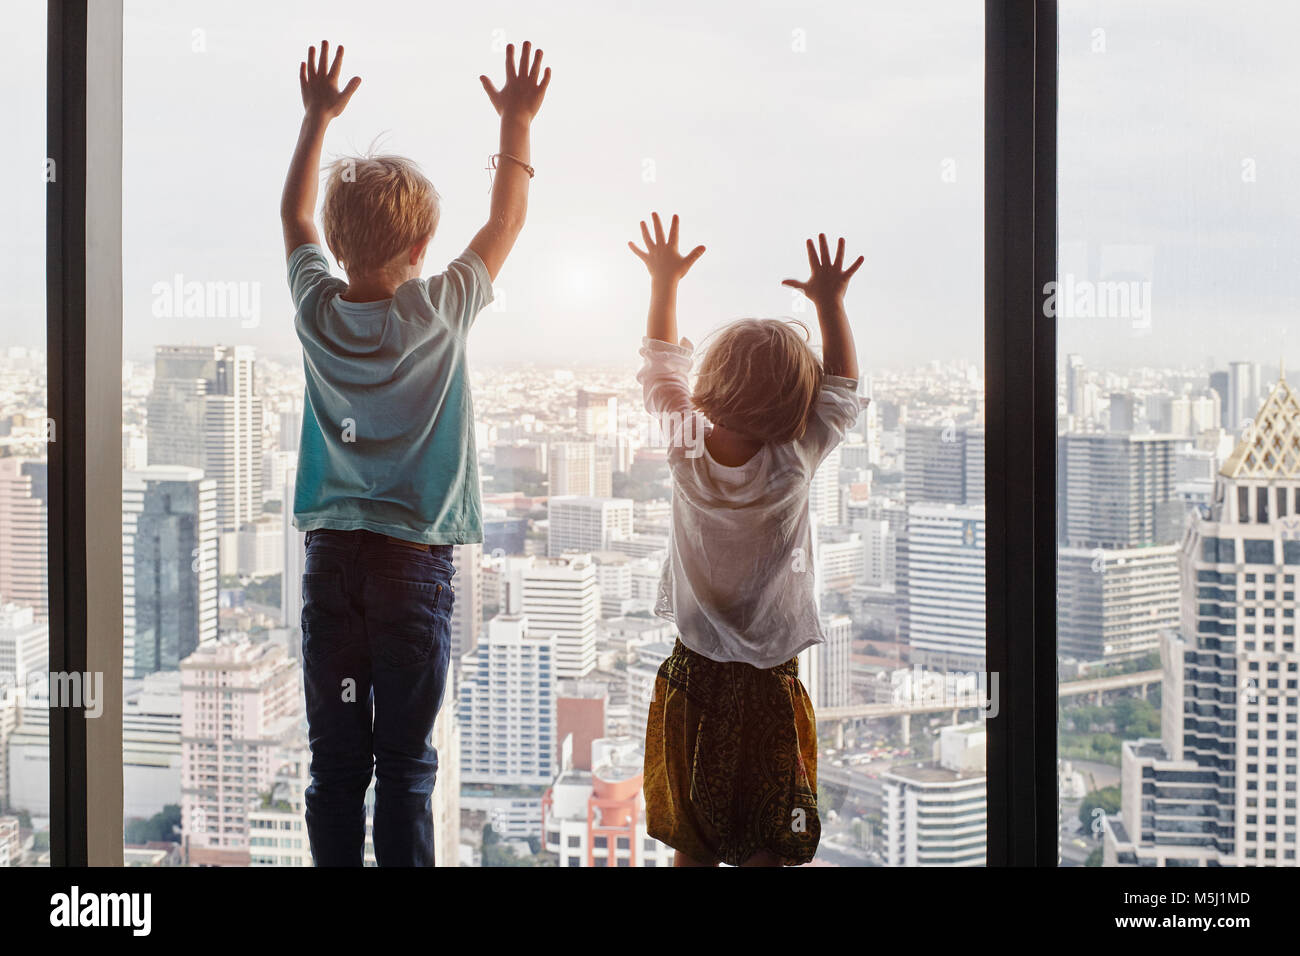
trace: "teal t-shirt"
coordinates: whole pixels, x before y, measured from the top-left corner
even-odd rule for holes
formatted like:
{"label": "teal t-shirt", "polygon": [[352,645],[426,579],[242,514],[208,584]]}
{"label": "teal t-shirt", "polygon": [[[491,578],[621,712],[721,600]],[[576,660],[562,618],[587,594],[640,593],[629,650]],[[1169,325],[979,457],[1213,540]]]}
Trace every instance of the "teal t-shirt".
{"label": "teal t-shirt", "polygon": [[492,298],[491,280],[479,255],[468,249],[439,276],[405,281],[388,301],[352,304],[339,298],[347,283],[331,275],[321,247],[304,243],[288,257],[288,278],[296,310],[295,327],[303,349],[306,384],[294,503],[294,525],[299,529],[369,530],[423,543],[452,544],[482,542],[481,500],[474,436],[474,417],[466,363],[466,335],[476,315]]}

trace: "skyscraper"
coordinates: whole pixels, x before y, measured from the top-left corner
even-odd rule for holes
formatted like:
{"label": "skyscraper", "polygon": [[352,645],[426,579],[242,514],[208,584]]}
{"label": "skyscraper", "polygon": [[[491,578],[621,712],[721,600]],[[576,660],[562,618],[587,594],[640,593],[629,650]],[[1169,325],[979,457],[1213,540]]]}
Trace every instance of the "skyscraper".
{"label": "skyscraper", "polygon": [[920,504],[908,508],[909,587],[908,592],[908,633],[912,662],[942,670],[982,670],[985,658],[985,523],[984,506]]}
{"label": "skyscraper", "polygon": [[942,728],[939,735],[939,760],[930,762],[896,765],[882,776],[884,849],[887,866],[985,866],[987,837],[986,736],[983,723]]}
{"label": "skyscraper", "polygon": [[567,551],[594,551],[609,548],[614,541],[630,538],[633,528],[633,503],[631,499],[552,495],[548,500],[548,557],[559,557]]}
{"label": "skyscraper", "polygon": [[1060,436],[1058,444],[1058,530],[1060,543],[1073,547],[1121,548],[1173,543],[1182,531],[1184,509],[1176,494],[1176,458],[1178,450],[1189,443],[1173,436],[1118,434],[1070,434]]}
{"label": "skyscraper", "polygon": [[191,865],[250,865],[249,811],[272,785],[284,749],[300,741],[302,702],[299,668],[278,643],[253,643],[243,639],[205,643],[179,665],[182,676],[182,753],[181,774],[182,832]]}
{"label": "skyscraper", "polygon": [[0,600],[31,607],[37,620],[46,619],[48,606],[47,527],[47,471],[45,463],[13,457],[0,458]]}
{"label": "skyscraper", "polygon": [[1173,544],[1130,549],[1062,548],[1058,550],[1058,651],[1061,656],[1088,661],[1133,660],[1158,648],[1161,633],[1178,622],[1178,547]]}
{"label": "skyscraper", "polygon": [[201,469],[216,482],[218,530],[235,530],[261,513],[262,442],[262,405],[256,389],[254,353],[250,347],[210,346],[157,346],[155,354],[155,376],[147,407],[149,464],[184,465]]}
{"label": "skyscraper", "polygon": [[161,670],[174,670],[204,641],[216,638],[218,627],[218,568],[215,483],[196,468],[177,466],[153,466],[123,475],[123,535],[124,639],[127,673],[139,677]]}
{"label": "skyscraper", "polygon": [[1107,865],[1297,865],[1297,726],[1299,715],[1295,609],[1300,560],[1300,398],[1284,380],[1277,384],[1254,419],[1255,426],[1221,468],[1209,515],[1192,523],[1182,545],[1180,561],[1180,627],[1164,635],[1161,740],[1143,739],[1123,743],[1121,811],[1105,819],[1104,858]]}
{"label": "skyscraper", "polygon": [[609,449],[601,448],[593,441],[552,442],[548,446],[548,491],[551,496],[575,495],[602,498],[612,497],[612,457]]}
{"label": "skyscraper", "polygon": [[477,644],[483,621],[484,591],[483,587],[482,558],[483,547],[480,542],[453,546],[453,563],[456,570],[453,582],[455,594],[451,624],[451,643],[453,660],[458,662],[461,656],[472,651]]}
{"label": "skyscraper", "polygon": [[904,478],[905,497],[908,504],[922,503],[983,504],[983,429],[938,425],[930,426],[908,425],[905,429]]}
{"label": "skyscraper", "polygon": [[596,666],[596,630],[600,615],[600,597],[595,566],[587,554],[570,558],[536,559],[522,574],[522,613],[527,618],[530,635],[554,636],[554,662],[556,679],[581,678]]}
{"label": "skyscraper", "polygon": [[556,767],[555,726],[557,680],[554,667],[556,640],[554,634],[533,630],[525,616],[501,614],[492,619],[474,651],[462,659],[458,706],[461,732],[461,782],[466,784],[545,785],[550,783]]}

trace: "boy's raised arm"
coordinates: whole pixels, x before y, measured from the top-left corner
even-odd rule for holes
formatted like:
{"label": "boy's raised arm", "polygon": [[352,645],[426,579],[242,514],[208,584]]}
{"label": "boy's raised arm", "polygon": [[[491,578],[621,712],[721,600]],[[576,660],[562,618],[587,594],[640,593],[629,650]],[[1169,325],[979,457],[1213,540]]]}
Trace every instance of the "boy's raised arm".
{"label": "boy's raised arm", "polygon": [[543,53],[539,48],[530,60],[531,42],[524,41],[516,70],[514,44],[506,46],[506,83],[498,91],[487,76],[481,76],[480,80],[500,118],[500,139],[488,221],[473,238],[469,246],[482,260],[491,279],[495,279],[522,229],[526,216],[529,182],[533,175],[530,153],[530,126],[543,101],[551,74],[550,68],[540,69]]}
{"label": "boy's raised arm", "polygon": [[679,217],[674,213],[666,239],[658,213],[652,213],[654,228],[653,238],[645,221],[641,221],[640,226],[646,250],[642,250],[629,240],[628,247],[646,264],[651,276],[651,293],[646,336],[651,339],[678,344],[676,317],[677,285],[694,263],[706,250],[701,244],[685,255],[678,253]]}
{"label": "boy's raised arm", "polygon": [[844,306],[843,298],[849,280],[862,264],[865,258],[860,256],[847,269],[843,268],[845,245],[844,238],[839,239],[835,258],[831,259],[826,234],[819,234],[820,256],[811,238],[806,243],[811,272],[810,278],[805,281],[790,279],[783,280],[782,284],[802,291],[815,304],[823,341],[823,367],[826,374],[854,379],[858,379],[859,371],[853,335]]}
{"label": "boy's raised arm", "polygon": [[281,202],[281,217],[287,257],[299,246],[309,243],[319,244],[320,238],[315,225],[315,209],[317,197],[320,161],[325,131],[330,121],[341,113],[362,81],[354,76],[341,92],[338,87],[344,48],[339,46],[331,66],[328,59],[329,41],[322,41],[318,66],[315,46],[309,48],[307,59],[300,64],[300,84],[305,111],[298,139],[287,175]]}

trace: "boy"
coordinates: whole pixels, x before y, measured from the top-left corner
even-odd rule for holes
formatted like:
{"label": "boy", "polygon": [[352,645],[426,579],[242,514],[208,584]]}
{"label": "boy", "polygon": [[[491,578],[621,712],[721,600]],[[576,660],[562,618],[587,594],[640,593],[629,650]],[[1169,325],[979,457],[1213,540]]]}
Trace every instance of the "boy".
{"label": "boy", "polygon": [[443,694],[450,657],[452,545],[482,541],[481,512],[465,351],[466,335],[523,225],[531,176],[529,130],[551,77],[525,41],[516,70],[514,45],[506,49],[506,84],[498,91],[487,77],[479,77],[500,117],[500,144],[488,222],[443,274],[424,280],[419,274],[439,217],[438,195],[412,162],[396,156],[342,159],[330,171],[322,213],[327,242],[348,281],[331,276],[314,222],[321,149],[327,124],[342,112],[362,81],[356,76],[340,91],[341,46],[330,63],[328,42],[321,42],[319,63],[312,47],[299,73],[305,113],[280,206],[297,332],[303,348],[306,388],[294,506],[295,526],[307,533],[302,591],[303,662],[312,778],[306,794],[306,818],[312,855],[318,866],[362,866],[366,794],[373,770],[377,782],[373,837],[378,865],[433,865],[431,798],[438,761],[429,737]]}

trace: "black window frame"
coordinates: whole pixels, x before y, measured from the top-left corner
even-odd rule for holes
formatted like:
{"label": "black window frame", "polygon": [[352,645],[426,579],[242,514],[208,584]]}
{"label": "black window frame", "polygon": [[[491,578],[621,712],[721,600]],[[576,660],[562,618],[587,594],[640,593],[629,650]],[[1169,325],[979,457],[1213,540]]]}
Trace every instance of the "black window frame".
{"label": "black window frame", "polygon": [[[1059,858],[1057,777],[1056,552],[1056,322],[1043,313],[1044,290],[1056,275],[1057,4],[1052,0],[987,0],[985,10],[985,280],[986,457],[986,638],[988,670],[999,674],[998,714],[988,721],[988,865],[1056,865]],[[47,217],[47,344],[50,417],[58,423],[58,441],[49,445],[50,669],[85,672],[90,659],[86,573],[90,549],[84,524],[89,468],[85,415],[88,371],[86,266],[88,13],[86,0],[48,0],[47,153],[58,161],[59,176],[49,185]],[[50,717],[51,859],[57,867],[90,863],[92,771],[84,710],[59,708]],[[96,747],[95,760],[121,760],[120,720],[117,755]]]}

